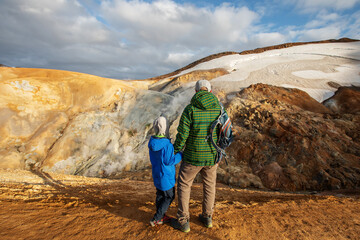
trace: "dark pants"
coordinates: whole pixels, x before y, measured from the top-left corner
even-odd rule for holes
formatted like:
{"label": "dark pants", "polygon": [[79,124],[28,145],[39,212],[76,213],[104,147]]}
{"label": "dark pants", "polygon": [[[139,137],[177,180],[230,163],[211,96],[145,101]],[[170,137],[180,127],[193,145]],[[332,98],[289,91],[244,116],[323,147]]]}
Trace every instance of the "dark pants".
{"label": "dark pants", "polygon": [[168,209],[175,197],[175,187],[172,188],[166,191],[164,191],[157,189],[156,196],[156,212],[153,218],[153,220],[155,220],[157,221],[162,219]]}

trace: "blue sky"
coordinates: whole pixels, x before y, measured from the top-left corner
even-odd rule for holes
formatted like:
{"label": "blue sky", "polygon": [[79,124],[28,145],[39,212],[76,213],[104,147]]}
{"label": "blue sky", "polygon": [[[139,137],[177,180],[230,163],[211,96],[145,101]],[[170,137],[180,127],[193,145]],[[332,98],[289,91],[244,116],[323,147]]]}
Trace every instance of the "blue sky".
{"label": "blue sky", "polygon": [[313,41],[346,37],[360,39],[360,0],[261,0],[216,1],[159,0],[153,1],[145,0],[2,0],[0,11],[0,63],[9,66],[60,69],[87,73],[105,77],[121,79],[143,79],[168,73],[208,55],[225,51],[241,51],[288,42]]}

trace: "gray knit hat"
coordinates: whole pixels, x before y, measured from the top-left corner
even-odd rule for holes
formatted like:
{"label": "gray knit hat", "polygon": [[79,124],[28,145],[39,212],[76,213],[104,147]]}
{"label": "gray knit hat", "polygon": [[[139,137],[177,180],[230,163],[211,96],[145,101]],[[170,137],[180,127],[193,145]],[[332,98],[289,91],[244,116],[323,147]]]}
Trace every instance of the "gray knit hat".
{"label": "gray knit hat", "polygon": [[200,80],[196,82],[195,89],[197,91],[201,91],[199,90],[203,87],[206,87],[209,93],[211,90],[211,85],[209,81],[205,80]]}
{"label": "gray knit hat", "polygon": [[165,117],[161,116],[159,118],[155,119],[154,124],[153,122],[153,127],[156,135],[166,135],[167,131],[167,121]]}

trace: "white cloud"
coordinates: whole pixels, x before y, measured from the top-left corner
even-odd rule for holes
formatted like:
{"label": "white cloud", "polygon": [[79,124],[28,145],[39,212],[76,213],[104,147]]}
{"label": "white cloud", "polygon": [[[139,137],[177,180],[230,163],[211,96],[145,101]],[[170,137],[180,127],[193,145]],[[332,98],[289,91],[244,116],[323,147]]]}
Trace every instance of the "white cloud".
{"label": "white cloud", "polygon": [[357,11],[348,17],[346,23],[344,23],[344,26],[346,26],[344,34],[346,36],[355,39],[360,39],[360,11]]}
{"label": "white cloud", "polygon": [[345,37],[356,39],[359,39],[360,20],[359,19],[360,15],[360,11],[355,12],[351,14],[341,14],[337,12],[329,12],[325,10],[320,10],[311,21],[302,26],[293,26],[288,30],[290,38],[294,41],[314,41],[331,39],[335,39]]}
{"label": "white cloud", "polygon": [[172,63],[173,63],[180,66],[190,62],[191,59],[193,58],[194,54],[190,53],[169,53],[167,58],[166,61]]}
{"label": "white cloud", "polygon": [[[350,37],[359,35],[359,13],[350,17],[330,10],[338,8],[344,9],[355,4],[355,0],[350,0],[337,8],[338,1],[332,0],[325,1],[313,0],[312,2],[304,0],[298,1],[288,0],[286,7],[290,2],[294,6],[306,8],[317,8],[317,14],[312,13],[307,15],[312,17],[309,22],[298,26],[280,26],[268,19],[273,15],[280,14],[274,6],[269,10],[270,2],[282,3],[278,0],[265,1],[265,6],[256,4],[255,11],[245,5],[227,3],[209,7],[199,7],[190,3],[182,4],[169,0],[146,1],[142,0],[109,0],[105,1],[89,0],[1,0],[0,19],[0,64],[12,66],[53,68],[83,72],[108,77],[137,79],[157,76],[173,71],[203,57],[224,51],[239,51],[291,41],[306,40],[316,40],[339,37],[346,32]],[[261,22],[262,17],[267,19],[267,22]]]}
{"label": "white cloud", "polygon": [[266,46],[270,46],[286,42],[287,39],[286,36],[280,33],[276,32],[272,32],[270,33],[259,33],[255,35],[254,36],[252,39],[258,46],[262,46],[262,47]]}
{"label": "white cloud", "polygon": [[245,7],[238,8],[225,4],[218,7],[213,10],[202,8],[197,8],[191,5],[183,5],[167,0],[160,0],[156,1],[151,4],[143,1],[133,1],[115,0],[112,2],[106,2],[102,4],[102,15],[114,28],[123,33],[123,37],[134,43],[146,42],[155,45],[161,45],[175,42],[178,46],[188,44],[201,46],[210,44],[217,45],[220,39],[226,43],[240,41],[247,38],[243,37],[258,18],[257,14]]}
{"label": "white cloud", "polygon": [[140,1],[121,1],[105,2],[102,5],[102,15],[105,20],[111,24],[113,28],[120,32],[122,36],[132,42],[146,41],[152,44],[156,44],[170,42],[176,40],[178,36],[187,32],[192,27],[192,23],[188,19],[192,19],[196,14],[195,9],[189,7],[188,12],[181,6],[177,5],[173,2],[169,1],[159,1],[152,4]]}
{"label": "white cloud", "polygon": [[290,0],[290,2],[295,3],[296,3],[297,8],[302,10],[304,12],[316,12],[320,10],[326,9],[343,10],[349,9],[356,5],[356,4],[360,2],[360,0]]}
{"label": "white cloud", "polygon": [[341,18],[337,13],[329,13],[325,11],[320,11],[319,15],[318,13],[315,19],[309,22],[305,25],[305,28],[316,28],[328,25],[329,23],[337,21]]}
{"label": "white cloud", "polygon": [[341,30],[339,27],[333,26],[329,26],[327,27],[319,28],[302,30],[293,32],[293,34],[297,36],[298,41],[317,41],[322,40],[335,39],[340,37]]}
{"label": "white cloud", "polygon": [[145,78],[166,73],[205,56],[221,51],[236,50],[245,45],[254,25],[259,18],[258,14],[245,7],[235,7],[229,4],[225,4],[212,8],[200,8],[190,4],[181,4],[168,0],[160,0],[152,2],[147,2],[139,0],[122,0],[104,1],[98,6],[95,1],[87,0],[58,0],[54,1],[38,0],[3,0],[0,14],[3,19],[0,23],[0,31],[2,35],[0,42],[0,63],[13,66],[55,68],[60,69],[77,71],[117,78]]}

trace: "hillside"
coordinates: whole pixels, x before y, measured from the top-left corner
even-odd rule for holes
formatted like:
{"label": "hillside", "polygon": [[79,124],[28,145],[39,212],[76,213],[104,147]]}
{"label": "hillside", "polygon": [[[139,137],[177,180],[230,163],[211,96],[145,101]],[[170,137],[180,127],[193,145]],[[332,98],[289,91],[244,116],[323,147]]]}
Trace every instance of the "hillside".
{"label": "hillside", "polygon": [[[128,81],[102,78],[86,74],[58,70],[0,67],[0,213],[0,239],[168,239],[234,239],[359,239],[360,233],[360,90],[360,43],[344,39],[339,42],[334,40],[316,43],[293,43],[240,53],[220,53],[200,60],[173,73],[148,80]],[[152,121],[163,113],[171,122],[170,135],[175,138],[180,115],[194,93],[194,83],[200,79],[211,80],[213,92],[225,106],[233,122],[235,140],[227,150],[229,166],[222,162],[219,167],[213,229],[205,229],[196,217],[201,212],[202,186],[196,182],[192,188],[190,205],[191,231],[185,234],[166,225],[151,228],[148,223],[154,212],[155,188],[152,183],[147,144],[149,137],[153,134]],[[170,216],[176,216],[177,202],[176,198],[168,212]]]}
{"label": "hillside", "polygon": [[347,41],[340,42],[332,41],[304,44],[296,43],[255,50],[246,54],[220,54],[179,70],[174,75],[139,81],[125,81],[102,78],[85,74],[56,70],[0,67],[0,132],[2,136],[0,143],[0,168],[25,169],[36,168],[51,172],[92,177],[115,178],[150,179],[147,141],[152,133],[152,122],[160,114],[167,116],[171,124],[170,135],[175,136],[180,114],[193,95],[195,81],[202,79],[211,80],[215,94],[227,107],[236,131],[236,140],[228,150],[230,166],[221,165],[217,176],[220,182],[237,186],[290,190],[315,190],[355,188],[359,186],[360,169],[358,92],[360,67],[360,42]]}
{"label": "hillside", "polygon": [[282,44],[278,45],[259,48],[252,50],[247,50],[240,52],[230,52],[232,51],[213,54],[211,55],[200,59],[187,65],[184,67],[174,71],[174,72],[151,78],[148,79],[151,80],[158,80],[171,77],[180,73],[186,70],[191,69],[197,65],[203,63],[210,61],[214,59],[220,58],[224,56],[237,54],[242,55],[255,54],[277,49],[282,49],[291,47],[304,45],[311,44],[334,43],[351,42],[355,42],[360,40],[351,39],[347,38],[340,38],[342,39],[334,40],[336,39],[319,41],[309,42],[295,42]]}
{"label": "hillside", "polygon": [[[311,189],[315,190],[338,189],[346,188],[353,189],[360,187],[359,183],[360,175],[360,114],[348,114],[335,114],[323,105],[317,102],[306,93],[297,89],[289,89],[261,84],[256,84],[242,90],[230,103],[228,107],[231,117],[234,121],[235,130],[237,134],[234,144],[228,150],[233,158],[228,171],[230,175],[227,182],[242,187],[252,185],[251,181],[238,177],[239,170],[232,173],[231,168],[237,166],[249,166],[252,173],[259,177],[263,185],[269,189],[281,189],[290,191]],[[359,100],[351,97],[351,109],[355,109],[360,104]],[[338,92],[333,98],[338,99]]]}

